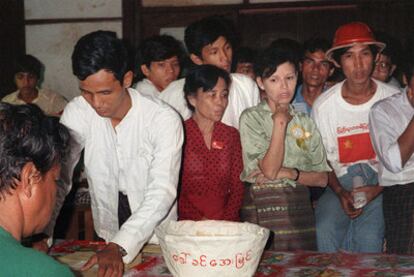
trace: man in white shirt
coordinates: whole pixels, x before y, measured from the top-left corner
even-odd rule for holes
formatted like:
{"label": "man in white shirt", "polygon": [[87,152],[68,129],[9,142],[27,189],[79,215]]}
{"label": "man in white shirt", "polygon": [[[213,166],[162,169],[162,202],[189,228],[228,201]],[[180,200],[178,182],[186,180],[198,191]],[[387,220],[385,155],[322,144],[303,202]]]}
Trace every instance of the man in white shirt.
{"label": "man in white shirt", "polygon": [[380,184],[384,186],[383,193],[383,204],[385,224],[386,252],[394,254],[403,254],[410,255],[414,254],[414,227],[413,223],[414,205],[414,91],[414,61],[410,61],[407,69],[406,76],[408,80],[408,85],[405,92],[396,94],[377,103],[372,107],[369,118],[371,137],[372,143],[380,161],[379,168],[379,174]]}
{"label": "man in white shirt", "polygon": [[[230,72],[232,62],[233,50],[233,46],[235,42],[235,32],[229,22],[221,17],[214,16],[202,19],[189,25],[185,31],[185,43],[192,62],[198,65],[205,64],[211,64]],[[246,108],[254,106],[259,103],[259,91],[257,86],[252,79],[241,74],[233,73],[231,76],[232,82],[229,93],[228,104],[221,121],[227,125],[237,128],[239,128],[239,119],[240,115]],[[185,79],[181,79],[171,83],[169,87],[160,95],[161,99],[169,104],[186,120],[191,117],[191,112],[185,99],[183,89]]]}
{"label": "man in white shirt", "polygon": [[144,95],[149,95],[158,97],[169,84],[177,79],[181,71],[180,62],[183,53],[181,44],[174,37],[167,35],[158,35],[146,39],[141,43],[137,51],[136,62],[137,67],[136,71],[139,81],[136,85],[136,90]]}
{"label": "man in white shirt", "polygon": [[[175,201],[183,138],[181,121],[178,115],[166,104],[154,97],[145,97],[130,87],[134,74],[127,67],[128,58],[126,49],[121,40],[116,37],[115,33],[107,31],[98,31],[86,35],[77,42],[72,57],[73,74],[78,78],[81,95],[73,99],[67,106],[60,120],[69,129],[74,139],[72,143],[70,157],[62,171],[63,188],[70,188],[73,168],[80,156],[81,150],[85,150],[84,163],[91,196],[91,200],[95,232],[109,243],[104,249],[96,253],[84,266],[85,270],[97,263],[99,267],[99,276],[121,276],[123,272],[123,261],[127,263],[131,262],[152,234],[154,229],[167,215],[172,208]],[[60,197],[68,190],[59,193]]]}
{"label": "man in white shirt", "polygon": [[[346,79],[319,96],[313,106],[312,115],[320,131],[322,137],[329,162],[334,171],[329,173],[328,187],[319,200],[315,210],[318,250],[322,252],[335,252],[341,249],[353,252],[382,252],[384,228],[382,205],[382,187],[378,185],[377,172],[377,159],[371,143],[368,122],[368,116],[371,106],[380,100],[398,92],[399,91],[381,82],[376,81],[370,78],[372,72],[376,55],[385,47],[383,43],[376,41],[370,29],[366,24],[359,22],[352,22],[339,27],[335,34],[332,48],[327,51],[326,55],[329,60],[342,69]],[[354,203],[354,197],[357,192],[365,194],[365,206],[361,207]],[[363,186],[357,189],[352,189],[357,183]]]}

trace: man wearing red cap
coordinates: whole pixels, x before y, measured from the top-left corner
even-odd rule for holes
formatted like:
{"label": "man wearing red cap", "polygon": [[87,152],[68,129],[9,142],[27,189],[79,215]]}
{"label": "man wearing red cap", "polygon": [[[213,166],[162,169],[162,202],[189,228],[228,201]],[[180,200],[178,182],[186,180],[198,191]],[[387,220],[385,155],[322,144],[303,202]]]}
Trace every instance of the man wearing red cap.
{"label": "man wearing red cap", "polygon": [[[353,22],[339,27],[336,32],[332,48],[326,52],[326,57],[342,70],[346,79],[334,86],[319,97],[314,104],[312,114],[319,128],[327,153],[327,157],[334,171],[329,174],[329,186],[318,202],[315,212],[316,221],[318,250],[324,252],[335,252],[340,249],[353,252],[382,252],[384,229],[384,223],[382,205],[382,187],[378,185],[377,168],[378,160],[371,144],[368,122],[368,116],[371,106],[378,101],[399,91],[383,83],[370,79],[376,57],[385,47],[384,43],[376,41],[371,30],[365,23]],[[355,202],[359,197],[360,203]]]}

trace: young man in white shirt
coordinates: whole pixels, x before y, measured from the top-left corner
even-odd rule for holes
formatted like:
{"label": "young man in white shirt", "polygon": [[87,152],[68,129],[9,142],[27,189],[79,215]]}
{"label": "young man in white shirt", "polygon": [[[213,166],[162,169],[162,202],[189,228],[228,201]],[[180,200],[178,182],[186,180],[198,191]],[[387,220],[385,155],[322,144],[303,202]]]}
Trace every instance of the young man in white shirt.
{"label": "young man in white shirt", "polygon": [[152,234],[154,229],[167,215],[173,207],[176,196],[183,138],[181,121],[178,115],[166,104],[154,97],[145,97],[130,87],[134,73],[127,68],[128,57],[126,49],[121,40],[117,38],[115,33],[107,31],[98,31],[86,35],[77,42],[72,57],[73,74],[78,78],[81,95],[75,98],[67,105],[60,121],[69,129],[73,138],[70,157],[62,171],[62,180],[66,191],[61,191],[58,203],[62,202],[62,195],[70,188],[73,169],[80,156],[81,150],[85,149],[84,164],[90,191],[95,232],[108,243],[106,247],[94,255],[82,268],[86,270],[95,264],[99,264],[99,276],[121,276],[123,272],[123,261],[127,263],[131,262]]}
{"label": "young man in white shirt", "polygon": [[[235,32],[232,28],[231,24],[223,18],[215,16],[202,19],[189,25],[185,31],[185,43],[192,62],[198,65],[205,64],[211,64],[230,72],[232,61]],[[259,101],[259,93],[257,85],[248,77],[241,74],[233,73],[231,76],[232,82],[230,89],[227,107],[221,121],[227,125],[237,128],[239,128],[239,118],[241,113],[247,108],[257,105]],[[184,97],[183,87],[185,79],[181,79],[171,83],[169,87],[160,95],[160,98],[172,106],[182,117],[185,120],[191,117],[191,112]]]}
{"label": "young man in white shirt", "polygon": [[384,187],[383,192],[383,204],[385,224],[386,252],[392,254],[399,254],[410,255],[414,254],[414,227],[413,223],[414,205],[414,87],[414,61],[410,61],[407,66],[405,75],[408,81],[408,85],[405,92],[399,93],[385,99],[377,103],[372,107],[369,118],[371,137],[372,143],[380,161],[379,168],[379,174],[380,184]]}
{"label": "young man in white shirt", "polygon": [[167,35],[158,35],[146,39],[141,43],[137,51],[136,62],[137,67],[136,72],[139,81],[136,85],[136,90],[144,95],[149,95],[158,97],[169,84],[177,79],[181,70],[180,62],[183,52],[180,42],[171,36]]}
{"label": "young man in white shirt", "polygon": [[[377,170],[377,159],[371,143],[368,125],[368,116],[371,106],[380,100],[399,92],[398,90],[370,78],[377,53],[385,47],[384,43],[376,41],[370,29],[366,24],[359,22],[352,22],[339,27],[336,31],[332,48],[327,51],[326,56],[337,66],[341,68],[346,78],[318,97],[313,106],[312,115],[320,131],[324,144],[328,160],[334,171],[329,173],[328,187],[319,200],[315,210],[318,250],[322,252],[335,252],[341,249],[353,252],[382,252],[384,228],[382,205],[382,187],[378,185]],[[354,203],[355,192],[365,193],[366,203],[365,207],[360,207]],[[353,184],[360,180],[363,186],[357,189],[353,189]]]}

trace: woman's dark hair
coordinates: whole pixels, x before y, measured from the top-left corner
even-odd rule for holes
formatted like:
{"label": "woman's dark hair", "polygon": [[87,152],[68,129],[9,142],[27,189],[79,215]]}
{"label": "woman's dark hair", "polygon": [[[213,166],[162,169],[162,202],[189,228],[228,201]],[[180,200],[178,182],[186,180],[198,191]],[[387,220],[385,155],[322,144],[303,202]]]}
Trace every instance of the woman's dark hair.
{"label": "woman's dark hair", "polygon": [[[347,52],[351,47],[344,47],[346,48],[341,48],[333,51],[332,55],[332,59],[339,65],[340,65],[341,56]],[[378,53],[378,47],[374,45],[368,45],[373,57],[373,64],[375,61],[376,56]]]}
{"label": "woman's dark hair", "polygon": [[215,42],[222,35],[230,44],[233,48],[236,48],[237,35],[234,26],[232,22],[225,18],[220,16],[211,16],[202,19],[191,24],[186,28],[185,33],[184,41],[186,46],[189,53],[201,57],[201,52],[204,47]]}
{"label": "woman's dark hair", "polygon": [[13,70],[14,74],[21,72],[34,74],[37,78],[38,79],[40,79],[41,73],[43,66],[41,62],[35,57],[31,55],[22,55],[17,58],[14,62],[13,66]]}
{"label": "woman's dark hair", "polygon": [[124,76],[129,69],[128,66],[128,52],[126,47],[122,41],[116,37],[116,33],[108,31],[97,31],[88,34],[80,38],[76,44],[72,56],[72,64],[73,74],[80,80],[84,80],[89,76],[103,69],[113,73],[116,79],[122,84]]}
{"label": "woman's dark hair", "polygon": [[16,188],[15,179],[19,180],[22,168],[27,162],[32,162],[42,175],[46,174],[53,166],[61,163],[67,154],[70,135],[68,129],[63,125],[59,123],[59,118],[47,116],[42,112],[40,108],[33,104],[25,105],[13,105],[6,103],[0,103],[0,198],[11,190]]}
{"label": "woman's dark hair", "polygon": [[228,87],[230,87],[231,81],[230,76],[228,72],[222,69],[215,66],[205,64],[207,65],[200,65],[193,68],[188,74],[185,79],[184,92],[188,107],[194,112],[194,108],[187,99],[191,96],[195,96],[200,88],[204,92],[212,90],[216,85],[219,78],[223,79]]}
{"label": "woman's dark hair", "polygon": [[272,45],[264,50],[259,54],[256,62],[254,65],[254,69],[256,76],[260,77],[264,79],[269,77],[276,72],[277,68],[281,65],[287,62],[292,64],[295,67],[295,71],[298,71],[299,57],[295,51],[288,48],[283,45],[278,45],[272,42]]}
{"label": "woman's dark hair", "polygon": [[142,42],[138,49],[136,57],[136,72],[139,79],[145,78],[141,71],[140,66],[145,65],[150,69],[151,62],[160,61],[166,60],[176,56],[180,62],[184,52],[182,44],[177,40],[173,37],[169,35],[158,35],[146,39]]}

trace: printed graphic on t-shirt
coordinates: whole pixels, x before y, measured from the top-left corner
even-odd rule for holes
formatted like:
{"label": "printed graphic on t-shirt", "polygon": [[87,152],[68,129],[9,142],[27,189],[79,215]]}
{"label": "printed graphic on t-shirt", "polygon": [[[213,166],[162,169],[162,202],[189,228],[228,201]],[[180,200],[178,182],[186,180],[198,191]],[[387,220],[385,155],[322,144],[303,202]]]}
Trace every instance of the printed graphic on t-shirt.
{"label": "printed graphic on t-shirt", "polygon": [[346,136],[338,137],[339,155],[339,161],[342,163],[351,163],[363,160],[368,160],[375,159],[376,155],[373,149],[370,138],[369,133],[361,133],[359,134],[355,134]]}

